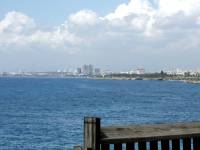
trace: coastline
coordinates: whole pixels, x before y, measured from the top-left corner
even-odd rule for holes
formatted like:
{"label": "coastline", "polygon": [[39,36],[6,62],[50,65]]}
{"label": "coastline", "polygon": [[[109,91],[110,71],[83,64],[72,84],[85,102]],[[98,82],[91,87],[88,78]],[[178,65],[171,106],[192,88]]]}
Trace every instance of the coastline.
{"label": "coastline", "polygon": [[200,79],[194,78],[194,79],[182,77],[158,77],[154,78],[148,77],[125,77],[121,76],[123,77],[115,76],[55,76],[57,75],[53,76],[37,76],[33,75],[35,76],[0,76],[0,78],[7,77],[13,78],[11,77],[20,78],[68,78],[83,79],[100,80],[136,80],[134,81],[138,80],[153,81],[177,81],[186,83],[195,84],[200,84]]}
{"label": "coastline", "polygon": [[102,80],[138,80],[153,81],[177,81],[186,83],[195,84],[200,84],[200,80],[196,80],[184,79],[180,79],[164,78],[134,78],[118,77],[90,77],[87,79]]}

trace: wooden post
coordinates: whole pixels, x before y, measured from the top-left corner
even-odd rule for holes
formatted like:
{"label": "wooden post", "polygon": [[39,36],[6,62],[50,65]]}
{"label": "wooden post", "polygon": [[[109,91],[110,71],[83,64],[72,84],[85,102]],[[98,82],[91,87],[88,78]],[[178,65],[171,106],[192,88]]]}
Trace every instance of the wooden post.
{"label": "wooden post", "polygon": [[158,150],[158,141],[151,141],[150,144],[150,150]]}
{"label": "wooden post", "polygon": [[101,150],[110,150],[110,145],[108,144],[101,144]]}
{"label": "wooden post", "polygon": [[74,146],[73,150],[83,150],[81,146]]}
{"label": "wooden post", "polygon": [[161,140],[161,149],[164,150],[169,150],[169,140]]}
{"label": "wooden post", "polygon": [[84,150],[100,150],[100,118],[90,117],[85,117],[84,120]]}
{"label": "wooden post", "polygon": [[139,150],[146,150],[146,141],[140,141],[139,143],[138,141],[138,146]]}
{"label": "wooden post", "polygon": [[193,140],[193,149],[195,150],[199,150],[200,148],[200,138],[198,137],[194,137]]}
{"label": "wooden post", "polygon": [[172,142],[172,150],[180,150],[180,139],[173,139]]}
{"label": "wooden post", "polygon": [[126,150],[135,150],[135,143],[133,142],[131,143],[126,143]]}
{"label": "wooden post", "polygon": [[114,144],[114,150],[122,150],[122,144]]}
{"label": "wooden post", "polygon": [[191,150],[191,139],[189,138],[184,138],[183,141],[183,150]]}

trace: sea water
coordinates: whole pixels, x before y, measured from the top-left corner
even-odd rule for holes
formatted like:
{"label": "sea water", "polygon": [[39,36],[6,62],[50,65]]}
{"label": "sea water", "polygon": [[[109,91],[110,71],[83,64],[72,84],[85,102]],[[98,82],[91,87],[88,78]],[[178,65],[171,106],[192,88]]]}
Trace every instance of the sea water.
{"label": "sea water", "polygon": [[135,81],[127,80],[98,80],[86,79],[64,78],[53,78],[21,77],[19,78],[5,77],[0,78],[0,79],[0,150],[66,150],[71,149],[74,144],[78,145],[82,144],[83,132],[83,120],[84,116],[93,116],[100,117],[103,125],[108,125],[145,124],[160,123],[181,122],[200,121],[200,84],[191,84],[175,81],[145,81],[139,80]]}

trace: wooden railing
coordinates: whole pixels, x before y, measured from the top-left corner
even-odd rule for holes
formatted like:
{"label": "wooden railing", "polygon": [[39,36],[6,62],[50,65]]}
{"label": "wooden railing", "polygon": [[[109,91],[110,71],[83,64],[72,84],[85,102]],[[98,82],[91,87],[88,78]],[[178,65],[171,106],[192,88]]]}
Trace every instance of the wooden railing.
{"label": "wooden railing", "polygon": [[110,150],[112,146],[116,150],[120,150],[124,149],[129,150],[169,150],[181,150],[179,149],[188,150],[200,150],[200,122],[169,124],[144,125],[119,126],[115,126],[101,127],[100,118],[94,118],[86,117],[84,120],[84,143],[83,147],[79,146],[75,146],[73,150]]}

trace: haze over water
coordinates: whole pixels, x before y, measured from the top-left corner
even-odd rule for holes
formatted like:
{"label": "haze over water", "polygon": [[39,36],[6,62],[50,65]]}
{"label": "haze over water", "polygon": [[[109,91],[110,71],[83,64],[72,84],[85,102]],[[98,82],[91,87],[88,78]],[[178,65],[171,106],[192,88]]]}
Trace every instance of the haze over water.
{"label": "haze over water", "polygon": [[196,84],[189,84],[181,82],[159,81],[137,81],[115,80],[94,80],[82,79],[60,78],[0,78],[0,149],[7,149],[11,150],[18,149],[71,149],[73,144],[82,144],[83,120],[83,116],[97,116],[102,118],[103,125],[120,124],[142,124],[191,121],[200,121],[200,85]]}

